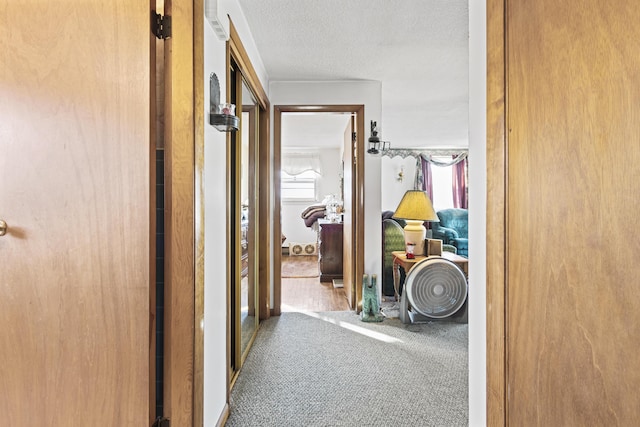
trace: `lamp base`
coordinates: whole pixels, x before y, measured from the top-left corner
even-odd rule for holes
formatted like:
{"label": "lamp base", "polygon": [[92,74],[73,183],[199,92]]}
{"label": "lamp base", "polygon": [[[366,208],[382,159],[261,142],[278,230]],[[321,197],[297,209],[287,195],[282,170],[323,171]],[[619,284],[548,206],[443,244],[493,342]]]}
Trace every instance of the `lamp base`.
{"label": "lamp base", "polygon": [[417,220],[406,220],[406,225],[404,228],[405,246],[409,243],[415,244],[414,255],[425,255],[425,249],[426,229],[423,224],[423,221]]}

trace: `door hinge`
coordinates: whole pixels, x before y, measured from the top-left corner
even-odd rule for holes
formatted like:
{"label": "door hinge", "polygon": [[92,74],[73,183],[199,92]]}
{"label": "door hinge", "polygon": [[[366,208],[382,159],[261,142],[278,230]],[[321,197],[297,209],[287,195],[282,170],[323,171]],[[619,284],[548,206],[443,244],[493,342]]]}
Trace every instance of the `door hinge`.
{"label": "door hinge", "polygon": [[171,16],[164,16],[152,10],[151,15],[151,27],[152,31],[158,39],[167,39],[171,37]]}
{"label": "door hinge", "polygon": [[166,418],[162,417],[158,417],[154,422],[151,427],[170,427],[170,420]]}
{"label": "door hinge", "polygon": [[352,132],[352,141],[355,142],[356,140],[356,132]]}

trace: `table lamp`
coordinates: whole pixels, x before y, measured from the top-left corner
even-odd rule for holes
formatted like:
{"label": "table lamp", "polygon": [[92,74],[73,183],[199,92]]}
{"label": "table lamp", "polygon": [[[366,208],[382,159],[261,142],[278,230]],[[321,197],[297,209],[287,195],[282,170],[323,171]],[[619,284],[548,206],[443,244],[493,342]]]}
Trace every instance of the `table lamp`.
{"label": "table lamp", "polygon": [[393,218],[406,220],[406,225],[404,229],[405,245],[411,243],[415,244],[414,255],[425,255],[425,249],[426,229],[423,224],[424,221],[429,221],[438,222],[439,219],[434,210],[430,199],[428,195],[425,191],[415,190],[408,190],[403,197],[393,215]]}

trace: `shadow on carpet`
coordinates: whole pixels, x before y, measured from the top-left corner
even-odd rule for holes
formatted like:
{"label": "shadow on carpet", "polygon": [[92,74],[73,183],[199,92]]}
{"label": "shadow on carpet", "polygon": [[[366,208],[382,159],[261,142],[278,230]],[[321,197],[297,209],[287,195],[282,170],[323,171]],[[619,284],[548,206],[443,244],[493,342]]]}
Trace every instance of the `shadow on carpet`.
{"label": "shadow on carpet", "polygon": [[468,426],[468,325],[451,322],[432,322],[424,324],[404,325],[397,319],[386,319],[381,323],[365,323],[353,312],[303,313],[287,312],[263,322],[230,396],[230,415],[226,426]]}

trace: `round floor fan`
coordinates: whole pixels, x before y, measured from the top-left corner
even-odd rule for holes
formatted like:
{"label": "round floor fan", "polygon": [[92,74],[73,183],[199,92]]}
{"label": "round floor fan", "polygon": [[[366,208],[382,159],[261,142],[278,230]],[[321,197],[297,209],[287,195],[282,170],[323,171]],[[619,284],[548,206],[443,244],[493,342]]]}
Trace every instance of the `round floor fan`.
{"label": "round floor fan", "polygon": [[403,291],[400,302],[400,320],[404,323],[413,323],[451,317],[460,311],[466,301],[468,289],[467,280],[462,270],[452,262],[444,258],[438,257],[430,257],[417,263],[409,272],[406,277]]}

